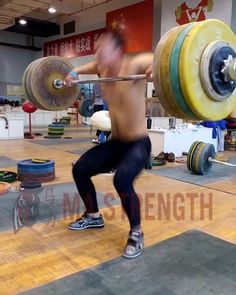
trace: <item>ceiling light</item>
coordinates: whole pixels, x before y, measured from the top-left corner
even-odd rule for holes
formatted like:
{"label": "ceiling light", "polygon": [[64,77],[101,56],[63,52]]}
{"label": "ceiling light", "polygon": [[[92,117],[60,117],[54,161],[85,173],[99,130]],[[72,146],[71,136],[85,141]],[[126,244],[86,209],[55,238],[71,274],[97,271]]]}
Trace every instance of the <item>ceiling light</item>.
{"label": "ceiling light", "polygon": [[49,7],[48,10],[49,13],[54,14],[56,11],[57,10],[53,7]]}
{"label": "ceiling light", "polygon": [[27,23],[28,22],[24,19],[20,19],[19,22],[21,25],[26,25]]}

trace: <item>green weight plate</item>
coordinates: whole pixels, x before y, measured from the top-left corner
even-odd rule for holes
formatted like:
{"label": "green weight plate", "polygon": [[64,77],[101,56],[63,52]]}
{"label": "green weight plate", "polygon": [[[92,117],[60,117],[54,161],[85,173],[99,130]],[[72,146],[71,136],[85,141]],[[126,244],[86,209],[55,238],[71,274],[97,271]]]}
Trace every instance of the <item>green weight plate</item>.
{"label": "green weight plate", "polygon": [[198,120],[198,118],[191,110],[186,102],[184,97],[182,91],[180,84],[180,78],[181,73],[179,69],[179,63],[181,47],[184,40],[188,33],[192,28],[195,24],[191,24],[183,29],[179,34],[175,41],[171,54],[169,67],[170,78],[172,90],[176,100],[177,105],[187,114],[187,116],[193,120]]}

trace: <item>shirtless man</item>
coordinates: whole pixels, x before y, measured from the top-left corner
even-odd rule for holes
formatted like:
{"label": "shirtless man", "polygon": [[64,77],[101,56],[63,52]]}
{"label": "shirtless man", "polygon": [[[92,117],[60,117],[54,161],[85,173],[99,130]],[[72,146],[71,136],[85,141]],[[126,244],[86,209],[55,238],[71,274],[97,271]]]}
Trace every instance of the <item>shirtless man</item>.
{"label": "shirtless man", "polygon": [[[92,176],[109,171],[114,167],[116,171],[113,182],[116,189],[121,199],[122,205],[128,217],[130,225],[130,229],[127,243],[124,250],[123,256],[126,258],[134,258],[142,253],[144,242],[144,238],[140,222],[140,203],[133,187],[133,182],[144,167],[151,150],[151,144],[146,127],[145,112],[145,98],[146,80],[129,81],[102,83],[102,91],[103,97],[108,106],[110,114],[112,130],[112,140],[106,142],[94,147],[81,156],[73,168],[73,176],[81,197],[85,205],[86,211],[84,215],[79,219],[69,224],[69,229],[74,230],[80,230],[93,227],[104,227],[104,222],[102,216],[99,212],[96,195],[95,188],[91,180]],[[126,56],[125,51],[126,46],[123,38],[117,33],[110,32],[102,35],[99,39],[97,44],[95,61],[89,63],[85,65],[76,67],[65,79],[68,85],[71,85],[71,81],[76,78],[76,74],[100,74],[101,77],[106,77],[125,76],[146,73],[147,79],[149,79],[152,71],[153,53],[145,53],[134,56]]]}

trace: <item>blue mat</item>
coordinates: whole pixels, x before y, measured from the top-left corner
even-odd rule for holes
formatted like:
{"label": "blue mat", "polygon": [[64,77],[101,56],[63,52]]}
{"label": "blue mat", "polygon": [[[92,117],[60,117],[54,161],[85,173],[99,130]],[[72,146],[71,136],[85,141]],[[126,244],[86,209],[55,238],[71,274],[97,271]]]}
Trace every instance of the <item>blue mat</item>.
{"label": "blue mat", "polygon": [[51,139],[35,140],[31,140],[30,142],[35,144],[47,146],[54,145],[65,144],[69,144],[84,143],[91,142],[91,137],[83,137],[83,138],[65,139],[64,138],[58,139]]}
{"label": "blue mat", "polygon": [[[19,193],[15,192],[8,193],[0,196],[0,231],[13,230],[18,231],[25,226],[31,226],[36,223],[43,223],[52,224],[53,221],[58,219],[67,217],[68,223],[70,222],[69,216],[74,215],[74,218],[84,212],[84,206],[82,201],[73,182],[68,183],[43,186],[40,188],[33,190],[27,190]],[[98,204],[101,209],[107,206],[104,201],[104,194],[98,192],[97,194]],[[109,200],[109,205],[115,205],[120,204],[120,200],[118,197],[114,200]]]}
{"label": "blue mat", "polygon": [[17,161],[8,157],[2,156],[0,156],[0,168],[13,167],[15,167],[17,165]]}
{"label": "blue mat", "polygon": [[[166,169],[164,165],[163,168],[159,169],[146,170],[146,172],[153,174],[158,175],[177,180],[198,185],[201,185],[213,183],[219,181],[228,180],[233,178],[236,177],[236,167],[230,167],[217,164],[213,164],[212,168],[209,170],[208,174],[204,175],[197,175],[190,172],[187,168],[187,164],[183,164],[177,167],[167,168]],[[229,162],[236,164],[236,157],[229,158]]]}
{"label": "blue mat", "polygon": [[61,295],[67,294],[96,295],[108,294],[115,295],[125,294],[126,295],[190,295],[234,295],[236,291],[236,246],[225,241],[198,231],[190,231],[150,247],[144,249],[144,253],[140,257],[133,260],[128,260],[121,258],[110,261],[89,269],[66,277],[24,293],[26,295],[38,295],[45,294],[50,295],[54,294]]}

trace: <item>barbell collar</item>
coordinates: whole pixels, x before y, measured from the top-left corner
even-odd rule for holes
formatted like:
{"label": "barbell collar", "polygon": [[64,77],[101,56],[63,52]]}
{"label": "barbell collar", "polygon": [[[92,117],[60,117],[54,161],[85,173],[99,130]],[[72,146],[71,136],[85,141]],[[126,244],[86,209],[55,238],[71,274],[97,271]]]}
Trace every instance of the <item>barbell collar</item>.
{"label": "barbell collar", "polygon": [[224,60],[224,63],[225,65],[221,72],[222,72],[225,82],[232,81],[233,84],[233,82],[236,81],[236,58],[234,58],[230,55],[227,60]]}
{"label": "barbell collar", "polygon": [[[123,76],[118,77],[114,77],[98,78],[93,79],[75,80],[71,81],[71,85],[83,84],[94,83],[112,82],[123,81],[132,81],[143,80],[147,79],[147,78],[146,74],[141,74],[137,75]],[[66,82],[58,79],[54,80],[53,79],[53,84],[54,88],[59,89],[66,85]]]}

